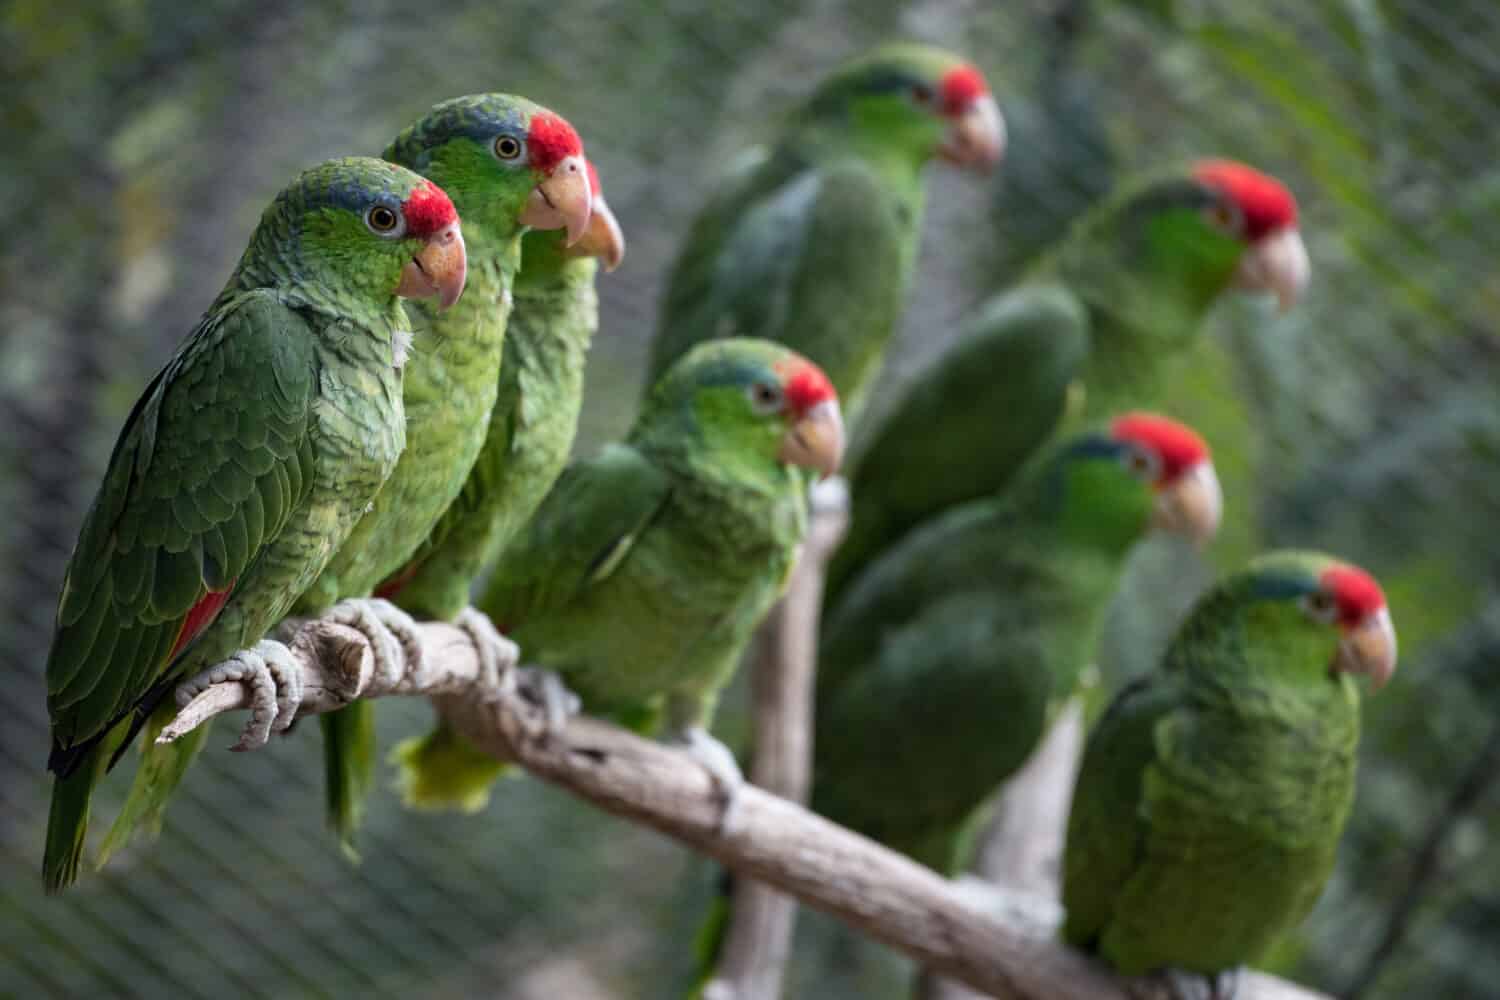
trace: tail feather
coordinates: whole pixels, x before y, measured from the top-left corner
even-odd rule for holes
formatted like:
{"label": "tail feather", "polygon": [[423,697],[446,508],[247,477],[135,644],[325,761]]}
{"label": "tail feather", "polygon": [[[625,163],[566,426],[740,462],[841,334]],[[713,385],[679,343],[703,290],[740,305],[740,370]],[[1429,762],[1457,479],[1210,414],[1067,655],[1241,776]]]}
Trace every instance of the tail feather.
{"label": "tail feather", "polygon": [[[55,894],[77,881],[89,819],[91,793],[106,771],[108,763],[117,745],[123,741],[128,728],[122,720],[79,751],[74,747],[65,752],[66,764],[54,779],[44,848],[43,871],[44,888],[48,894]],[[53,758],[57,758],[60,752],[54,747]]]}
{"label": "tail feather", "polygon": [[320,716],[324,747],[326,805],[328,826],[337,836],[341,849],[351,862],[359,862],[356,836],[363,819],[365,802],[372,782],[377,741],[374,704],[366,701],[356,701],[337,711]]}
{"label": "tail feather", "polygon": [[[170,744],[157,744],[155,739],[177,713],[177,706],[169,699],[160,702],[145,723],[141,759],[125,802],[99,849],[95,867],[102,867],[114,853],[123,848],[138,834],[149,840],[159,836],[166,808],[194,759],[205,743],[210,728],[207,722]],[[131,732],[141,727],[141,723],[132,721]]]}
{"label": "tail feather", "polygon": [[493,783],[513,768],[478,749],[446,724],[440,723],[428,735],[401,742],[391,753],[390,762],[398,768],[397,786],[406,807],[427,811],[459,811],[470,815],[486,808]]}
{"label": "tail feather", "polygon": [[706,915],[694,937],[695,977],[689,996],[690,1000],[701,1000],[702,994],[717,970],[728,933],[732,911],[735,879],[731,872],[725,869],[720,872],[717,890]]}

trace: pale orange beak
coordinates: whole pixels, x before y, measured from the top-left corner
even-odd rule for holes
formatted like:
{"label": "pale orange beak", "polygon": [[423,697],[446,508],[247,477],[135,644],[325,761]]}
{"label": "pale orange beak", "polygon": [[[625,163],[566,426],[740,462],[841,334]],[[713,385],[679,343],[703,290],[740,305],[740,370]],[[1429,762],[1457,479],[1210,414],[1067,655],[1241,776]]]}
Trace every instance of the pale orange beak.
{"label": "pale orange beak", "polygon": [[1372,694],[1379,691],[1388,682],[1396,667],[1398,655],[1398,640],[1388,608],[1381,608],[1347,631],[1340,644],[1333,667],[1334,671],[1367,675],[1370,679],[1370,690]]}
{"label": "pale orange beak", "polygon": [[538,229],[566,229],[567,235],[566,243],[570,246],[578,242],[587,230],[590,217],[592,200],[585,160],[581,154],[564,158],[552,170],[549,175],[531,191],[520,218],[522,224]]}
{"label": "pale orange beak", "polygon": [[595,257],[601,261],[606,271],[614,271],[623,260],[625,253],[625,239],[621,228],[602,195],[593,195],[591,213],[587,227],[581,239],[568,248],[568,255],[576,257]]}
{"label": "pale orange beak", "polygon": [[839,468],[845,448],[845,433],[839,403],[833,399],[826,399],[813,406],[794,421],[783,440],[777,457],[783,462],[818,471],[823,478],[834,474]]}
{"label": "pale orange beak", "polygon": [[1207,545],[1216,535],[1222,516],[1222,490],[1212,463],[1204,460],[1187,469],[1158,493],[1152,519],[1153,528],[1184,536],[1200,548]]}
{"label": "pale orange beak", "polygon": [[1006,132],[1004,120],[993,97],[983,96],[976,99],[954,120],[944,141],[939,148],[940,155],[953,164],[987,172],[998,164],[1003,155],[1006,141]]}
{"label": "pale orange beak", "polygon": [[464,290],[467,270],[466,249],[459,222],[455,221],[428,238],[422,250],[403,267],[396,293],[399,297],[416,298],[438,297],[440,308],[448,308],[458,300]]}
{"label": "pale orange beak", "polygon": [[1310,281],[1310,260],[1298,228],[1288,227],[1266,235],[1249,247],[1241,258],[1233,283],[1236,287],[1257,291],[1269,292],[1276,295],[1280,312],[1285,313],[1300,299]]}

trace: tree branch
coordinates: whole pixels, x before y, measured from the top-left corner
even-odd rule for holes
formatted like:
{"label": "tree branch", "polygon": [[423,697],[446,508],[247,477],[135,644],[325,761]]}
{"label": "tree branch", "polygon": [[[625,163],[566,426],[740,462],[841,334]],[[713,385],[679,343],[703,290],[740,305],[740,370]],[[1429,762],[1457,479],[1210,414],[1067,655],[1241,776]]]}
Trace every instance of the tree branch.
{"label": "tree branch", "polygon": [[[750,780],[758,787],[797,804],[806,803],[811,781],[818,627],[827,565],[847,531],[849,517],[848,490],[841,480],[829,481],[815,488],[811,521],[803,549],[784,596],[757,631],[751,667],[754,733]],[[776,1000],[780,997],[795,925],[796,901],[757,881],[742,881],[734,887],[729,922],[718,965],[703,991],[704,1000]]]}
{"label": "tree branch", "polygon": [[[716,832],[723,804],[706,771],[683,753],[589,718],[575,718],[556,736],[546,737],[539,708],[516,694],[483,686],[480,656],[465,633],[444,623],[421,624],[422,655],[388,680],[375,677],[367,641],[357,631],[316,620],[301,628],[289,644],[303,674],[302,712],[329,712],[352,698],[396,694],[443,696],[446,717],[472,742],[501,759],[519,761],[528,771],[614,814],[658,830],[746,876],[766,882],[975,989],[1015,1000],[1131,1000],[1128,983],[1019,916],[1035,910],[1024,896],[1014,896],[1015,907],[980,906],[969,893],[926,868],[776,796],[746,785],[739,800],[737,821],[727,833]],[[234,681],[207,688],[183,709],[179,719],[200,721],[251,702],[247,685]],[[1247,978],[1241,1000],[1327,1000],[1320,995],[1258,973]]]}

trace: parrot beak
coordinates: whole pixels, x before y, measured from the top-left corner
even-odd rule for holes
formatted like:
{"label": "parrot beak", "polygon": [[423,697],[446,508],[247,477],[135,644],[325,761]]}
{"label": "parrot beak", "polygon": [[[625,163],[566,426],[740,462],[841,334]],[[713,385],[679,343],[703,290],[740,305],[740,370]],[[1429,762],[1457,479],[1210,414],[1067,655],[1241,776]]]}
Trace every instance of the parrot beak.
{"label": "parrot beak", "polygon": [[1222,491],[1212,462],[1204,460],[1184,471],[1158,493],[1152,520],[1153,528],[1184,536],[1201,548],[1213,539],[1219,527],[1222,511]]}
{"label": "parrot beak", "polygon": [[1004,121],[997,104],[992,96],[982,96],[972,101],[965,110],[953,120],[946,138],[939,148],[940,155],[955,165],[988,171],[998,164],[1003,154],[1006,142],[1006,131]]}
{"label": "parrot beak", "polygon": [[582,238],[587,229],[591,213],[591,192],[584,158],[581,154],[563,158],[531,192],[520,218],[522,224],[545,230],[565,228],[567,232],[567,245],[572,246]]}
{"label": "parrot beak", "polygon": [[783,440],[777,457],[782,462],[819,471],[824,478],[835,473],[840,466],[845,446],[845,434],[839,403],[833,399],[826,399],[813,406],[795,420]]}
{"label": "parrot beak", "polygon": [[448,308],[458,300],[465,287],[467,266],[465,245],[459,222],[455,221],[428,238],[422,250],[404,266],[396,293],[399,297],[412,298],[437,297],[441,308]]}
{"label": "parrot beak", "polygon": [[1379,691],[1388,681],[1393,674],[1397,664],[1398,642],[1388,608],[1382,607],[1379,611],[1369,614],[1357,625],[1347,631],[1340,643],[1333,670],[1339,672],[1367,675],[1370,679],[1370,690],[1372,694]]}
{"label": "parrot beak", "polygon": [[590,219],[582,238],[568,249],[568,255],[575,257],[594,257],[601,260],[606,271],[614,271],[623,260],[625,252],[625,239],[621,228],[602,195],[596,195],[592,198]]}
{"label": "parrot beak", "polygon": [[1271,292],[1277,297],[1280,312],[1285,313],[1299,300],[1310,280],[1310,261],[1298,228],[1288,227],[1264,236],[1247,250],[1242,257],[1233,282],[1236,287],[1250,290]]}

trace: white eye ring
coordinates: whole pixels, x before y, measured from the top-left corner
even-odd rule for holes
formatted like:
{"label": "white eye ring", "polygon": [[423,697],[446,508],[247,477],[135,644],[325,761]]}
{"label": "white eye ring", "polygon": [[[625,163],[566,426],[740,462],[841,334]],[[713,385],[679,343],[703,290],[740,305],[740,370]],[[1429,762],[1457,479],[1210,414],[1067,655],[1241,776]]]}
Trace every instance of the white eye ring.
{"label": "white eye ring", "polygon": [[1330,595],[1320,590],[1308,594],[1301,598],[1300,603],[1305,614],[1311,619],[1322,624],[1332,624],[1338,619],[1339,609],[1336,600]]}
{"label": "white eye ring", "polygon": [[1144,481],[1154,483],[1161,476],[1160,458],[1153,453],[1131,445],[1122,452],[1121,461],[1125,468],[1134,476]]}
{"label": "white eye ring", "polygon": [[368,229],[377,236],[387,239],[396,239],[404,236],[406,229],[406,222],[401,211],[382,204],[376,204],[367,209],[364,216],[364,221]]}
{"label": "white eye ring", "polygon": [[783,396],[781,388],[773,383],[759,381],[747,386],[746,393],[756,413],[761,414],[769,414],[781,411],[783,404]]}
{"label": "white eye ring", "polygon": [[505,162],[513,162],[521,158],[525,151],[525,143],[511,134],[502,134],[495,139],[492,147],[497,158]]}

